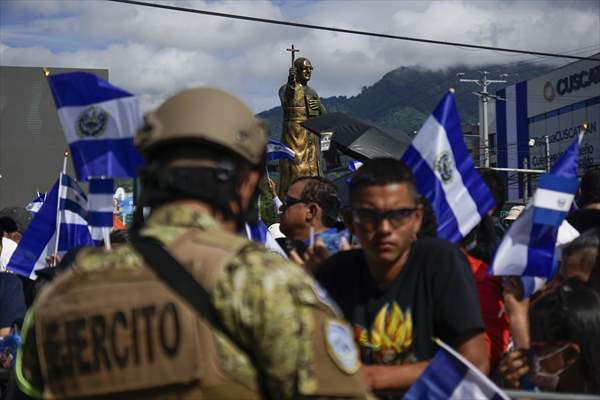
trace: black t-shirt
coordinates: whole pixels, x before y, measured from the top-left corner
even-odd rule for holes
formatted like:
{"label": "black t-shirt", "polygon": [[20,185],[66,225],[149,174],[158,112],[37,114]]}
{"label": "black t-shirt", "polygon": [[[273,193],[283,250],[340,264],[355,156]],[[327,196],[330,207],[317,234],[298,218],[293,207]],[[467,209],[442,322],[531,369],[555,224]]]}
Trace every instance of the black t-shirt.
{"label": "black t-shirt", "polygon": [[0,328],[5,328],[10,327],[17,321],[23,319],[26,311],[26,307],[25,302],[22,285],[17,275],[5,272],[0,272]]}
{"label": "black t-shirt", "polygon": [[582,233],[589,229],[600,227],[600,210],[596,209],[586,208],[582,208],[570,213],[567,217],[567,221],[576,229],[581,233]]}
{"label": "black t-shirt", "polygon": [[436,347],[431,337],[438,337],[450,345],[458,344],[467,334],[484,331],[473,275],[464,255],[452,244],[436,238],[422,238],[415,242],[405,266],[393,281],[383,286],[377,285],[369,271],[362,250],[343,251],[331,257],[318,273],[317,279],[339,305],[345,317],[354,326],[355,338],[360,346],[362,361],[367,364],[400,364],[426,360],[434,355]]}

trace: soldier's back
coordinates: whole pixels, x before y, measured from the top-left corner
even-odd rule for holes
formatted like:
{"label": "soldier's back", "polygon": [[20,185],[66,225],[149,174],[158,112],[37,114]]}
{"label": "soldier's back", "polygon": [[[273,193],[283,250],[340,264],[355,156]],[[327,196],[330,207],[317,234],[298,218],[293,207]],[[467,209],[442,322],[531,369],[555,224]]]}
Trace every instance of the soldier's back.
{"label": "soldier's back", "polygon": [[[259,246],[224,231],[211,219],[193,212],[167,206],[153,214],[142,234],[159,239],[180,264],[207,290],[224,326],[244,349],[237,346],[202,317],[151,270],[131,246],[125,245],[108,252],[91,248],[79,254],[72,268],[41,293],[26,321],[24,353],[18,369],[21,373],[21,388],[30,384],[33,394],[63,398],[89,397],[114,398],[259,398],[258,379],[273,398],[286,398],[298,394],[342,394],[348,396],[359,396],[365,391],[355,375],[358,365],[355,348],[346,348],[349,329],[337,319],[327,298],[300,269],[269,253]],[[252,352],[257,368],[243,350]]]}

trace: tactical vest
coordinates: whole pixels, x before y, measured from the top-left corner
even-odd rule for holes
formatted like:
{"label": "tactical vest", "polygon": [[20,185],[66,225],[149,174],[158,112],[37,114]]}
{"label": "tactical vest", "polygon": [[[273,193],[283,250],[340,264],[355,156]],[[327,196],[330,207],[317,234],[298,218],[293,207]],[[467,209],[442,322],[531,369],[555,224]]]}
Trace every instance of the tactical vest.
{"label": "tactical vest", "polygon": [[[206,321],[198,316],[188,304],[164,284],[142,261],[135,267],[125,267],[118,264],[88,267],[85,253],[76,259],[73,271],[67,272],[56,280],[51,287],[41,293],[36,303],[35,320],[36,345],[44,387],[44,398],[89,398],[166,399],[259,399],[255,371],[244,354]],[[210,293],[215,286],[229,259],[249,243],[245,240],[223,232],[205,232],[192,228],[166,248]],[[314,370],[318,383],[316,391],[311,395],[361,397],[365,392],[362,383],[351,371],[344,372],[328,352],[325,325],[337,320],[327,303],[320,303],[314,308]],[[230,361],[222,353],[223,342],[248,364],[249,374],[233,373],[225,364]]]}

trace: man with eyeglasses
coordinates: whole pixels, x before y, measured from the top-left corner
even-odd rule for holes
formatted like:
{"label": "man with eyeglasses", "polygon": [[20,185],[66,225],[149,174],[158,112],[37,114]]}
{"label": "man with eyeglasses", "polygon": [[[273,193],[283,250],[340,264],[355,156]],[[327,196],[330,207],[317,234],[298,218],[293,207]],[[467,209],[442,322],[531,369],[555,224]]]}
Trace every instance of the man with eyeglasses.
{"label": "man with eyeglasses", "polygon": [[351,213],[348,217],[351,231],[358,239],[363,249],[341,252],[331,257],[316,273],[318,280],[340,307],[344,315],[354,325],[355,339],[360,346],[364,377],[371,387],[384,397],[396,398],[399,390],[408,388],[425,369],[437,349],[431,337],[437,337],[450,344],[486,374],[488,369],[482,322],[473,276],[464,256],[454,245],[436,238],[416,238],[422,222],[423,210],[419,205],[413,175],[401,161],[381,158],[368,161],[356,174],[350,184]]}

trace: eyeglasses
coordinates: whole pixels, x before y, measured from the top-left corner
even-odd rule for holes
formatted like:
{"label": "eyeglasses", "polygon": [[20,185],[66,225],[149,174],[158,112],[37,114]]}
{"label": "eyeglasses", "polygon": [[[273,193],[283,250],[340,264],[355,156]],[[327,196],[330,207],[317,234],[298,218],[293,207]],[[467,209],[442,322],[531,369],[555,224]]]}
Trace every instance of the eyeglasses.
{"label": "eyeglasses", "polygon": [[301,199],[297,199],[289,196],[286,196],[285,200],[283,202],[282,206],[280,207],[280,211],[282,212],[294,205],[300,203],[305,203],[305,201]]}
{"label": "eyeglasses", "polygon": [[367,229],[371,230],[376,228],[384,220],[388,220],[390,224],[393,228],[397,228],[418,209],[416,208],[403,208],[390,210],[381,212],[373,209],[364,208],[352,210],[354,221],[362,225]]}

